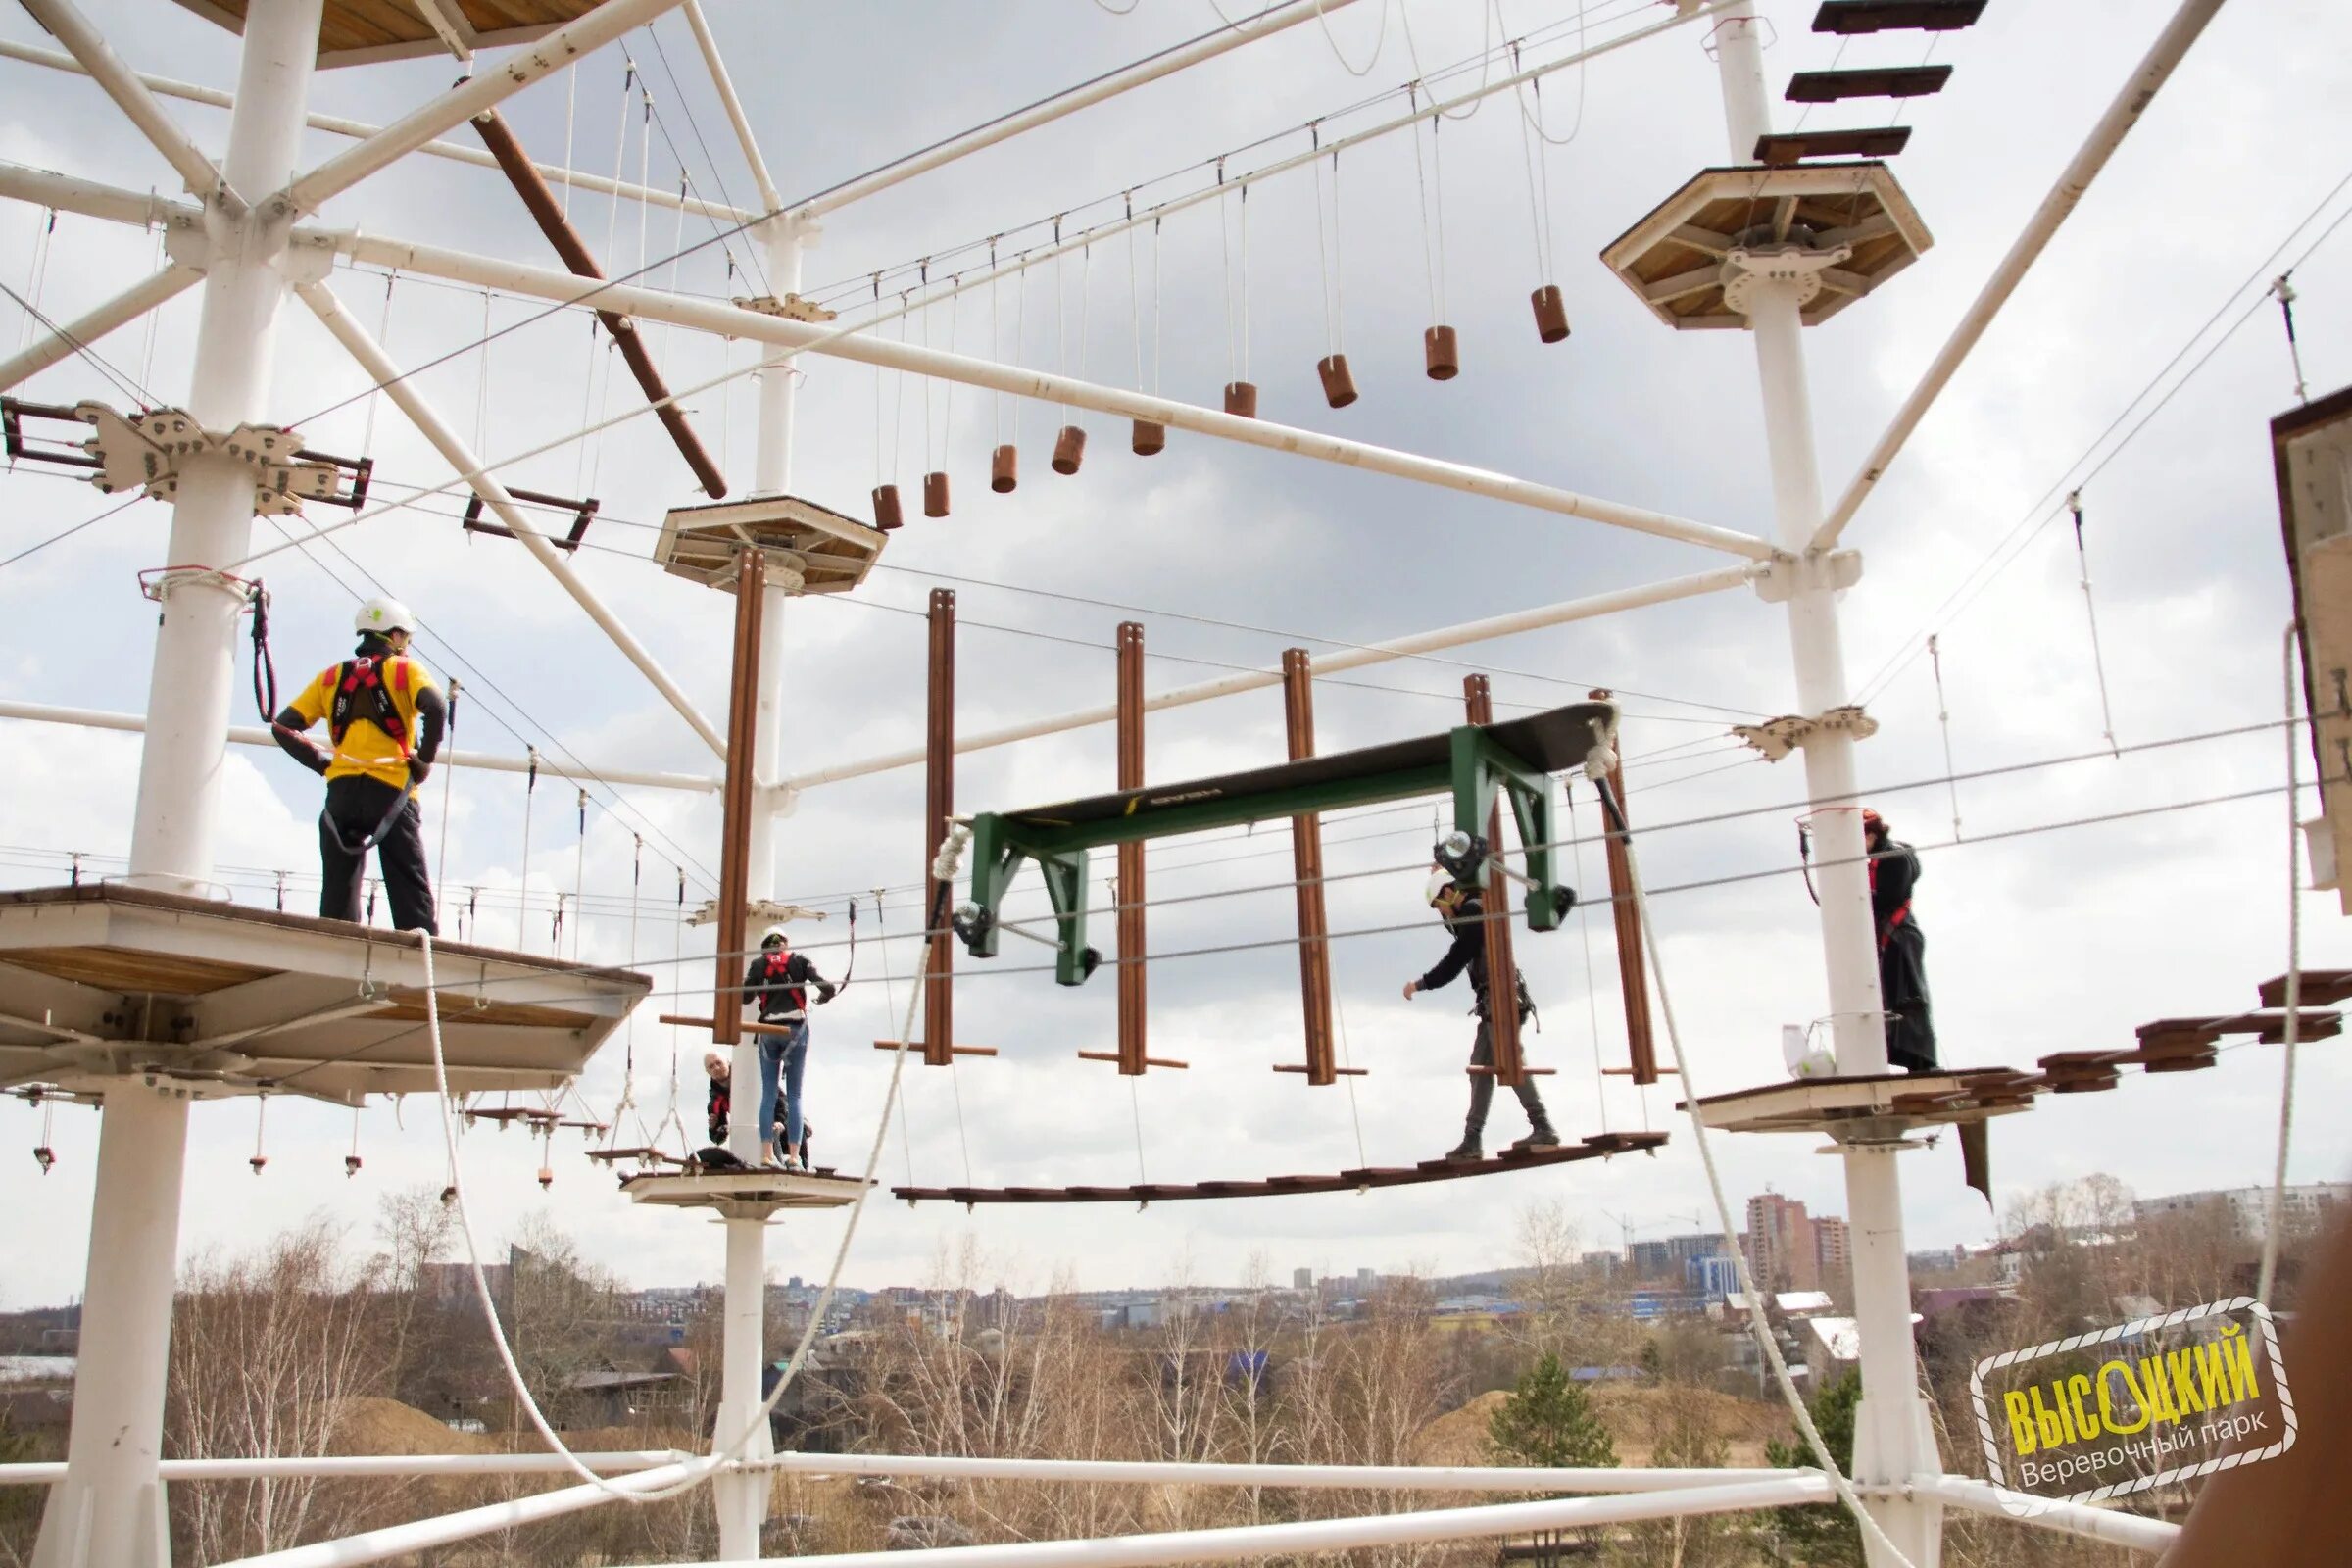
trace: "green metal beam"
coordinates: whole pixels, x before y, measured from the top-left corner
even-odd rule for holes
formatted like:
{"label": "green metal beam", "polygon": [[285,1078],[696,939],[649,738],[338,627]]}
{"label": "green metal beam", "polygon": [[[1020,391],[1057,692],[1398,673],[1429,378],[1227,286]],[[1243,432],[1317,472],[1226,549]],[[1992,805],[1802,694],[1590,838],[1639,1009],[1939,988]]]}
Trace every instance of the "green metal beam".
{"label": "green metal beam", "polygon": [[[1056,982],[1069,987],[1083,983],[1101,959],[1086,944],[1088,858],[1093,849],[1438,794],[1451,794],[1455,828],[1480,839],[1498,794],[1507,797],[1524,846],[1531,888],[1525,906],[1531,931],[1556,930],[1564,912],[1553,874],[1556,820],[1550,776],[1507,749],[1485,727],[1464,724],[1449,731],[1446,762],[1396,768],[1319,783],[1277,787],[1243,795],[1219,794],[1195,802],[1156,806],[1147,814],[1063,823],[1040,823],[1001,812],[974,816],[970,901],[957,912],[956,928],[973,956],[998,956],[1002,902],[1024,859],[1039,861],[1056,918]],[[1483,887],[1490,868],[1482,861],[1477,878]],[[1182,784],[1165,793],[1180,796]]]}

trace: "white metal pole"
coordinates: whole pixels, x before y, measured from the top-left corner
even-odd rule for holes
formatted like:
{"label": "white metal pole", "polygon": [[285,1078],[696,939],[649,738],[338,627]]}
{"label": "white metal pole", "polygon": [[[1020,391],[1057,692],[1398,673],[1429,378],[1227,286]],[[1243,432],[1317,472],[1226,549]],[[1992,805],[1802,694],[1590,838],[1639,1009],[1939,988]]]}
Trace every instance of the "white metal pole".
{"label": "white metal pole", "polygon": [[[1796,560],[1787,605],[1800,713],[1813,720],[1849,703],[1835,594],[1824,558],[1807,547],[1822,511],[1796,282],[1757,277],[1749,306],[1760,381],[1779,539]],[[1863,1392],[1850,1473],[1858,1488],[1941,1470],[1918,1382],[1897,1172],[1891,1149],[1846,1146],[1845,1158]],[[1875,935],[1855,783],[1853,736],[1844,728],[1822,726],[1802,745],[1816,839],[1823,849],[1817,883],[1834,1037],[1840,1075],[1884,1074],[1886,1060]],[[1756,141],[1772,127],[1752,0],[1741,0],[1720,18],[1714,35],[1733,160],[1752,163]],[[1884,1494],[1865,1504],[1911,1568],[1936,1568],[1940,1561],[1941,1503],[1914,1495]],[[1872,1568],[1890,1568],[1883,1547],[1865,1540]]]}
{"label": "white metal pole", "polygon": [[621,282],[599,282],[551,269],[353,230],[304,228],[300,238],[360,260],[412,272],[564,303],[584,302],[634,317],[843,359],[1053,404],[1066,405],[1497,499],[1762,561],[1773,556],[1771,544],[1752,535],[1454,463],[1105,385],[882,338],[856,327],[825,326]]}
{"label": "white metal pole", "polygon": [[[757,1424],[743,1457],[762,1460],[773,1453],[771,1428],[756,1415],[764,1398],[765,1217],[755,1210],[725,1216],[726,1253],[721,1396],[712,1436],[713,1449]],[[764,596],[758,660],[754,747],[754,779],[770,780],[777,771],[783,720],[784,614],[791,589],[772,568]],[[753,496],[783,495],[790,482],[796,369],[781,364],[760,372]],[[711,1485],[722,1557],[747,1561],[760,1555],[760,1532],[772,1494],[772,1479],[766,1471],[727,1471]],[[756,1164],[769,1130],[758,1117],[760,1038],[739,1040],[732,1053],[733,1106],[729,1146],[738,1157]],[[773,897],[776,886],[775,839],[778,805],[791,797],[761,786],[755,791],[748,836],[746,897],[754,906]],[[779,299],[799,287],[804,235],[798,220],[774,220],[762,227],[769,286]]]}
{"label": "white metal pole", "polygon": [[173,264],[69,322],[0,363],[0,391],[7,391],[166,302],[202,280],[201,274]]}
{"label": "white metal pole", "polygon": [[224,177],[230,188],[227,204],[232,211],[242,211],[234,174],[224,175],[171,118],[147,87],[113,50],[90,23],[67,0],[23,0],[35,21],[60,40],[181,176],[188,192],[209,203],[223,194],[220,189]]}
{"label": "white metal pole", "polygon": [[[1152,1568],[1161,1564],[1267,1559],[1298,1560],[1313,1555],[1382,1545],[1494,1538],[1544,1530],[1593,1528],[1629,1522],[1821,1503],[1831,1495],[1828,1483],[1819,1476],[1730,1484],[1659,1494],[1571,1498],[1138,1535],[889,1552],[760,1559],[776,1568]],[[222,1568],[265,1568],[260,1561]],[[698,1563],[673,1568],[715,1568],[715,1564]]]}
{"label": "white metal pole", "polygon": [[[105,1091],[67,1481],[52,1489],[34,1553],[35,1568],[161,1568],[171,1559],[159,1460],[189,1103],[126,1080]],[[228,584],[186,576],[165,594],[152,669],[129,867],[130,878],[181,892],[201,887],[211,875],[241,598]],[[284,279],[278,269],[292,216],[229,210],[220,191],[207,194],[206,226],[213,240],[188,410],[206,430],[223,430],[264,416]],[[295,168],[323,0],[257,0],[247,8],[238,88],[222,177],[231,189],[273,190]],[[164,564],[206,565],[239,560],[246,551],[254,514],[255,472],[228,456],[199,456],[185,466]]]}
{"label": "white metal pole", "polygon": [[648,679],[705,743],[723,757],[724,740],[663,667],[593,590],[514,502],[500,482],[482,470],[482,462],[433,410],[416,387],[323,282],[303,283],[299,291],[305,303],[418,430],[467,481],[502,521]]}
{"label": "white metal pole", "polygon": [[50,1491],[32,1561],[35,1568],[94,1568],[100,1564],[162,1568],[171,1560],[163,1483],[156,1469],[161,1456],[171,1304],[175,1280],[177,1223],[188,1123],[187,1100],[128,1079],[105,1091],[66,1478]]}
{"label": "white metal pole", "polygon": [[1811,540],[1818,549],[1831,548],[2020,282],[2081,200],[2222,4],[2224,0],[2185,0],[2111,103],[1976,298]]}
{"label": "white metal pole", "polygon": [[[542,757],[539,764],[541,773],[581,784],[642,787],[709,794],[718,793],[722,782],[715,776],[622,768],[584,764],[577,775]],[[0,719],[38,722],[129,733],[142,733],[147,725],[142,715],[0,699]],[[467,752],[447,745],[436,760],[437,766],[526,774],[531,764],[527,759]],[[257,726],[230,726],[225,733],[229,744],[274,749],[277,744],[270,730]]]}

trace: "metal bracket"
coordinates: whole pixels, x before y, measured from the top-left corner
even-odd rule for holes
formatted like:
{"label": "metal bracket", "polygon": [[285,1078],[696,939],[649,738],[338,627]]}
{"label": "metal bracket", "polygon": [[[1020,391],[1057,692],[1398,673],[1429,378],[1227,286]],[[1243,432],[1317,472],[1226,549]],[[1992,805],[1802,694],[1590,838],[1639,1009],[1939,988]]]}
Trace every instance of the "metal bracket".
{"label": "metal bracket", "polygon": [[[575,552],[602,504],[598,499],[577,500],[510,487],[507,493],[512,500],[569,512],[574,519],[567,535],[548,538],[548,543],[564,552]],[[466,531],[512,539],[516,537],[513,530],[501,523],[484,520],[485,500],[477,491],[470,497],[461,527]]]}
{"label": "metal bracket", "polygon": [[1821,733],[1845,733],[1857,740],[1871,738],[1880,726],[1859,706],[1849,705],[1828,710],[1816,719],[1788,714],[1757,725],[1732,725],[1732,733],[1758,752],[1769,761],[1778,761]]}
{"label": "metal bracket", "polygon": [[836,319],[838,312],[820,306],[795,293],[788,292],[780,300],[773,296],[735,297],[732,302],[737,308],[808,323],[820,323]]}
{"label": "metal bracket", "polygon": [[1778,557],[1752,579],[1758,596],[1765,603],[1784,603],[1803,591],[1838,591],[1855,586],[1863,572],[1861,552],[1849,549],[1819,555]]}
{"label": "metal bracket", "polygon": [[1809,304],[1823,289],[1823,272],[1851,259],[1851,245],[1817,248],[1809,244],[1792,243],[1775,246],[1737,246],[1725,256],[1722,266],[1724,300],[1729,309],[1747,315],[1757,286],[1768,283],[1785,283],[1795,287],[1798,307]]}
{"label": "metal bracket", "polygon": [[84,444],[100,470],[92,481],[102,494],[140,489],[151,499],[175,499],[184,466],[194,457],[224,456],[254,470],[256,513],[267,515],[300,514],[302,501],[309,499],[341,506],[357,505],[340,485],[344,471],[360,472],[361,464],[308,454],[296,429],[245,422],[223,433],[205,430],[186,411],[171,408],[144,411],[126,417],[101,404],[86,401],[74,406],[73,416],[95,427],[96,433]]}

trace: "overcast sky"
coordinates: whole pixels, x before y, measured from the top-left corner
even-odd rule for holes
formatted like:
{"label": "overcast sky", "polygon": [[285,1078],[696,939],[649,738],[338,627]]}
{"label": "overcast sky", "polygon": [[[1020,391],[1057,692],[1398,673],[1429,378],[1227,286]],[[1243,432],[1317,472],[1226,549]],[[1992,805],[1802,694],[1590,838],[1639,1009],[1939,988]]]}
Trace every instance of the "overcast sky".
{"label": "overcast sky", "polygon": [[[2333,6],[2303,0],[2226,8],[1912,443],[1847,540],[1863,551],[1863,582],[1843,599],[1849,675],[1882,726],[1859,766],[1899,835],[1923,846],[1919,915],[1945,1061],[2024,1066],[2165,1016],[2236,1011],[2286,962],[2288,812],[2278,730],[1961,784],[1892,791],[1945,772],[1937,692],[1921,642],[1937,630],[1952,760],[1962,770],[2097,752],[2105,745],[2072,535],[2049,494],[2217,309],[2241,325],[2083,491],[2114,737],[2127,746],[2278,719],[2288,610],[2266,421],[2294,401],[2277,308],[2242,287],[2346,173],[2352,71]],[[1597,260],[1600,249],[1726,147],[1704,26],[1684,27],[1550,78],[1544,95],[1553,256],[1540,276],[1522,121],[1506,95],[1414,147],[1401,134],[1346,153],[1335,238],[1305,170],[974,294],[906,330],[965,351],[1209,403],[1245,362],[1271,417],[1760,533],[1772,527],[1753,358],[1743,333],[1669,333]],[[1281,652],[1378,638],[1709,568],[1728,558],[1481,499],[1177,433],[1161,457],[1128,453],[1119,421],[1095,418],[1085,470],[1061,479],[1045,463],[1063,414],[804,361],[793,489],[861,515],[878,467],[909,496],[885,571],[789,612],[788,770],[821,767],[919,743],[923,626],[934,573],[1141,607],[1153,690]],[[1462,989],[1400,1001],[1444,948],[1418,898],[1431,815],[1422,806],[1325,832],[1333,873],[1385,870],[1334,884],[1335,990],[1348,1057],[1369,1070],[1312,1090],[1272,1064],[1302,1059],[1292,949],[1167,959],[1152,971],[1152,1051],[1193,1063],[1129,1085],[1075,1051],[1110,1049],[1109,977],[1075,991],[966,960],[957,986],[957,1037],[1002,1053],[947,1071],[913,1066],[880,1175],[934,1186],[1224,1179],[1406,1162],[1458,1137],[1470,1031]],[[1626,692],[1632,807],[1693,1077],[1709,1093],[1779,1080],[1781,1027],[1827,1011],[1814,911],[1792,867],[1802,764],[1742,761],[1725,724],[1790,709],[1786,628],[1778,607],[1727,594],[1510,640],[1462,654],[1524,710],[1573,700],[1590,684]],[[921,1279],[965,1235],[1017,1286],[1239,1278],[1252,1265],[1458,1271],[1511,1262],[1515,1215],[1557,1198],[1592,1246],[1709,1226],[1707,1200],[1672,1081],[1643,1095],[1594,1066],[1623,1064],[1624,1029],[1606,909],[1548,938],[1520,938],[1542,1008],[1532,1054],[1563,1133],[1666,1128],[1654,1156],[1462,1184],[1285,1200],[973,1213],[877,1203],[846,1276],[866,1287]],[[871,295],[867,274],[1002,234],[1006,253],[1386,118],[1419,73],[1392,3],[1369,0],[835,214],[808,260],[807,282]],[[1917,130],[1895,167],[1937,243],[1908,272],[1806,337],[1825,486],[1839,487],[2170,11],[2164,0],[1995,7],[1932,57],[1957,68],[1944,94],[1903,107]],[[1218,24],[1208,6],[1147,0],[710,7],[787,196],[805,193]],[[516,544],[465,534],[446,496],[264,566],[288,682],[344,653],[364,569],[430,624],[426,659],[467,682],[461,742],[515,756],[529,743],[596,765],[710,772],[715,760]],[[504,457],[623,409],[581,316],[381,272],[339,270],[332,284],[468,440]],[[2002,1202],[2060,1179],[2109,1171],[2144,1194],[2267,1180],[2276,1145],[2280,1055],[2241,1049],[2213,1071],[2044,1102],[1992,1130]],[[583,957],[644,965],[663,990],[709,984],[673,901],[708,897],[717,833],[705,796],[594,790],[582,846],[572,786],[544,778],[530,808],[531,912],[519,939],[544,951],[552,906],[576,881],[593,917],[566,921]],[[251,1101],[195,1112],[182,1246],[247,1246],[321,1207],[366,1239],[386,1191],[443,1179],[439,1138],[422,1101],[359,1119],[364,1171],[341,1179],[350,1112],[282,1101],[270,1114],[267,1174],[250,1175]],[[139,711],[154,614],[133,573],[164,563],[168,509],[146,503],[0,572],[0,694]],[[647,564],[666,508],[691,497],[691,479],[650,419],[503,471],[509,483],[603,504],[578,567],[711,715],[724,711],[728,602]],[[534,156],[751,200],[752,184],[681,18],[630,36],[658,122],[645,154],[641,108],[612,48],[514,100],[509,115]],[[60,851],[106,869],[127,849],[137,748],[133,736],[0,722],[0,880],[64,881]],[[639,1286],[715,1279],[716,1233],[686,1217],[632,1209],[573,1133],[548,1194],[522,1135],[482,1128],[463,1146],[468,1191],[488,1236],[540,1207]],[[968,731],[1108,701],[1113,627],[1127,612],[963,585],[957,723]],[[838,942],[845,890],[904,887],[920,873],[920,770],[808,792],[778,835],[785,895],[828,895],[808,943]],[[40,1116],[0,1106],[1,1307],[77,1293],[97,1117],[56,1113],[57,1170],[34,1167]],[[363,450],[386,484],[431,486],[450,473],[298,305],[277,340],[273,416],[333,451]],[[1157,952],[1263,939],[1293,928],[1287,833],[1154,846],[1153,896],[1260,888],[1152,913]],[[856,986],[816,1018],[808,1100],[829,1163],[855,1165],[871,1136],[907,946],[860,945]],[[324,217],[466,250],[554,264],[493,172],[416,158],[331,203]],[[9,62],[0,94],[0,158],[139,188],[174,181],[88,81]],[[305,906],[315,870],[314,779],[273,754],[232,747],[219,852],[237,896]],[[448,822],[448,882],[473,905],[470,935],[516,941],[523,781],[509,774],[436,776],[427,842]],[[155,267],[151,234],[63,216],[43,243],[44,214],[0,211],[0,278],[63,318]],[[609,271],[699,247],[655,277],[708,295],[760,293],[755,251],[664,211],[571,199]],[[1327,749],[1431,732],[1456,721],[1460,667],[1413,661],[1318,693]],[[1154,715],[1148,774],[1154,781],[1280,760],[1280,698],[1270,692]],[[957,805],[970,811],[1106,790],[1107,727],[964,758]],[[581,1088],[609,1112],[631,1079],[637,1105],[699,1130],[701,1044],[652,1022],[614,1038]],[[92,0],[89,10],[138,68],[226,87],[234,40],[174,6]],[[2315,394],[2352,378],[2352,237],[2340,233],[2297,270],[2304,365]],[[1839,1167],[1802,1137],[1721,1138],[1734,1201],[1768,1186],[1844,1213]],[[1914,1247],[1988,1239],[1998,1217],[1963,1185],[1949,1141],[1904,1162]],[[197,294],[100,346],[111,365],[165,404],[186,398]],[[2292,1175],[2341,1180],[2352,1139],[2326,1110],[2352,1085],[2332,1043],[2304,1057]],[[384,122],[447,84],[447,61],[331,71],[314,105]],[[30,469],[0,476],[0,557],[103,511],[104,502]],[[689,399],[738,485],[749,484],[754,386]],[[1808,27],[1812,4],[1772,0],[1774,87],[1839,52]],[[1422,69],[1483,48],[1472,5],[1411,4]],[[1316,391],[1324,278],[1363,400],[1339,414]],[[649,330],[674,385],[750,360],[748,347]],[[1570,0],[1504,10],[1531,61],[1574,47]],[[1421,373],[1442,258],[1464,372],[1445,385]],[[835,1220],[795,1220],[770,1245],[777,1273],[821,1276]],[[2340,964],[2348,954],[2333,894],[2306,902],[2305,960]],[[124,395],[80,363],[19,390],[57,402]],[[1557,281],[1576,335],[1538,344],[1526,302]],[[988,493],[985,463],[1001,426],[1022,449],[1023,484]],[[1855,39],[1840,64],[1918,64],[1911,35]],[[1998,838],[2021,830],[2244,791],[2248,801]],[[1583,20],[1593,40],[1668,14],[1603,0]],[[1955,615],[1946,597],[2006,539],[2016,555]],[[944,461],[955,511],[917,514],[920,475]],[[1811,125],[1870,124],[1885,105],[1825,106]],[[216,151],[225,116],[174,103]],[[0,15],[0,37],[45,43],[23,14]],[[632,953],[633,836],[645,870]]]}

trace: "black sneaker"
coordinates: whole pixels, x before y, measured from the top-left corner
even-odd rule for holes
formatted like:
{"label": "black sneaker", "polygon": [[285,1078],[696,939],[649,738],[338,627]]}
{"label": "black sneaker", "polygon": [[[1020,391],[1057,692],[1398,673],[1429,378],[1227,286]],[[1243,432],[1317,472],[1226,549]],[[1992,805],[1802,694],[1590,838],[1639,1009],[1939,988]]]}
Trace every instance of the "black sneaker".
{"label": "black sneaker", "polygon": [[1443,1157],[1448,1162],[1475,1162],[1484,1159],[1483,1146],[1480,1137],[1474,1134],[1466,1134],[1461,1143]]}

